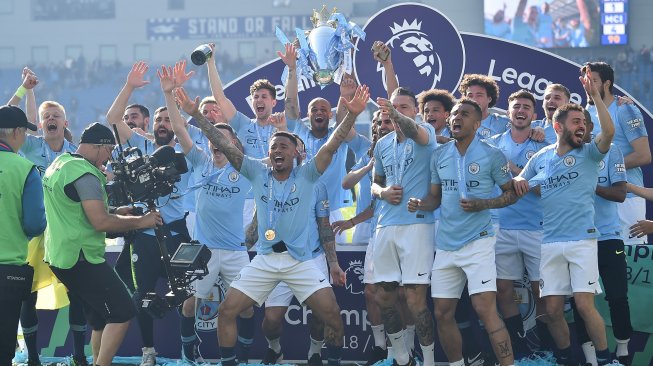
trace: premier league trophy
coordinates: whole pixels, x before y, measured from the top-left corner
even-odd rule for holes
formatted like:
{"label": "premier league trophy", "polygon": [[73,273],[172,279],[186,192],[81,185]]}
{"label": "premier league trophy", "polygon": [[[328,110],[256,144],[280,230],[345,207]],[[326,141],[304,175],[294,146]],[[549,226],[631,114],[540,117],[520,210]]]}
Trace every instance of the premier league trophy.
{"label": "premier league trophy", "polygon": [[[339,84],[344,73],[352,74],[352,50],[354,46],[350,38],[355,36],[365,40],[365,34],[362,29],[352,22],[347,22],[345,18],[341,13],[337,13],[335,7],[330,13],[324,5],[320,11],[314,10],[311,20],[314,28],[306,31],[296,28],[296,34],[298,46],[298,65],[297,69],[298,75],[314,79],[322,88],[334,82]],[[283,45],[290,42],[284,33],[277,26],[276,35]],[[282,82],[285,83],[287,74],[287,67],[282,76]]]}

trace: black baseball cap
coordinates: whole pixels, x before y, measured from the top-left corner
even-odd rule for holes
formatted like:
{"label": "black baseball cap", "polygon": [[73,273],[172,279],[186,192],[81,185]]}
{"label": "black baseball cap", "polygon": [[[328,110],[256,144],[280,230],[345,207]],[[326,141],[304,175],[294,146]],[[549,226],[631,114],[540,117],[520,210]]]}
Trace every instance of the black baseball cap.
{"label": "black baseball cap", "polygon": [[0,128],[11,128],[24,127],[29,129],[33,131],[37,131],[37,126],[34,124],[28,121],[25,113],[19,107],[11,105],[4,105],[0,107]]}
{"label": "black baseball cap", "polygon": [[115,145],[116,141],[114,136],[111,130],[106,126],[98,122],[95,122],[87,127],[82,133],[80,143],[96,144],[109,145]]}

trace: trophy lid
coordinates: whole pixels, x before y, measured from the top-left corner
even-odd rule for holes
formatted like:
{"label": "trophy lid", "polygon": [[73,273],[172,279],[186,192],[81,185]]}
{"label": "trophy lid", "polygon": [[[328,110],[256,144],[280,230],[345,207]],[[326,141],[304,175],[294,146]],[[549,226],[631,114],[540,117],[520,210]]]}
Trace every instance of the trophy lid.
{"label": "trophy lid", "polygon": [[313,24],[314,28],[318,27],[319,26],[328,25],[327,23],[332,14],[336,13],[337,9],[334,7],[332,11],[330,13],[325,4],[319,12],[315,9],[313,9],[313,14],[310,18]]}

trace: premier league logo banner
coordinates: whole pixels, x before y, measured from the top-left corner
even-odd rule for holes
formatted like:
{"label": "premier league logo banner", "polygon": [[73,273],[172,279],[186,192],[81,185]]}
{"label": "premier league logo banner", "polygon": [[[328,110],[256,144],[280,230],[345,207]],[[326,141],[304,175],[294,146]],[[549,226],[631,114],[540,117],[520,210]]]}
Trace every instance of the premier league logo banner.
{"label": "premier league logo banner", "polygon": [[[433,88],[443,89],[455,92],[463,75],[469,73],[487,74],[497,80],[501,94],[496,107],[507,109],[507,95],[523,88],[534,93],[537,100],[542,101],[545,87],[551,83],[562,83],[572,91],[571,102],[585,104],[586,96],[578,79],[580,65],[543,50],[484,35],[459,32],[447,17],[435,9],[424,4],[404,3],[386,8],[373,15],[363,27],[366,37],[356,41],[353,57],[353,70],[359,83],[369,85],[373,101],[376,97],[387,95],[383,68],[373,59],[371,47],[375,41],[384,42],[392,51],[392,60],[400,85],[409,88],[416,93]],[[249,87],[253,81],[263,78],[268,79],[277,86],[277,105],[274,111],[283,111],[284,90],[281,77],[285,65],[279,58],[251,71],[228,85],[224,90],[238,110],[253,117],[249,100]],[[330,85],[322,89],[315,81],[302,76],[299,81],[300,105],[305,105],[316,96],[326,98],[334,107],[337,103],[339,94],[338,85]],[[639,103],[635,102],[642,112],[647,126],[653,122],[652,114]],[[616,86],[617,94],[628,95],[623,89]],[[543,110],[538,102],[538,116],[543,116]]]}

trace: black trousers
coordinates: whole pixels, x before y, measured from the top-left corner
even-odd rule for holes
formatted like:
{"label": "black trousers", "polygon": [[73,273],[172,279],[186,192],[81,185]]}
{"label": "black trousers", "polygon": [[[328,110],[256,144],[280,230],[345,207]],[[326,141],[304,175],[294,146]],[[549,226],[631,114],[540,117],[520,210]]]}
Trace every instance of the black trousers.
{"label": "black trousers", "polygon": [[15,353],[17,337],[17,330],[22,302],[30,296],[34,271],[32,267],[28,265],[12,265],[0,264],[0,309],[2,309],[0,316],[0,365],[10,365]]}
{"label": "black trousers", "polygon": [[[621,340],[625,340],[630,338],[633,331],[631,323],[629,306],[627,293],[628,289],[626,256],[623,241],[619,239],[613,239],[598,242],[598,261],[599,273],[603,283],[605,298],[609,306],[614,337]],[[589,337],[586,330],[585,323],[574,305],[573,307],[576,324],[576,331],[580,343],[584,343],[590,341]]]}

